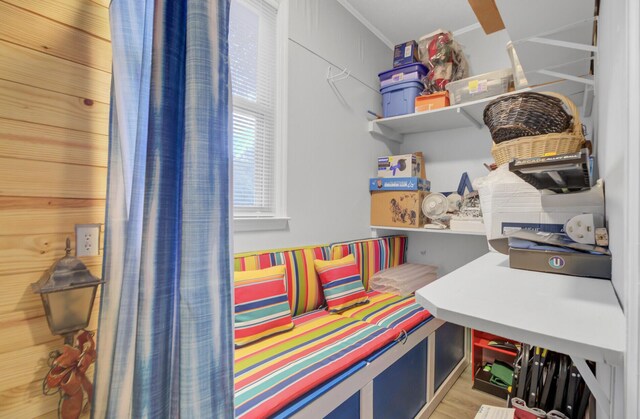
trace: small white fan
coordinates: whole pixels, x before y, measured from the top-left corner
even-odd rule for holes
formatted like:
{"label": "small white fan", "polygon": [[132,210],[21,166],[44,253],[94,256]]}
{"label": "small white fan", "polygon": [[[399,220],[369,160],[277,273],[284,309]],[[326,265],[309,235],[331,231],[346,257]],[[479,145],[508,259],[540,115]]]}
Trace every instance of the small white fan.
{"label": "small white fan", "polygon": [[446,222],[449,218],[447,212],[450,204],[446,196],[440,193],[432,192],[426,196],[422,203],[421,207],[424,214],[431,222],[430,224],[426,224],[424,228],[437,229],[443,229],[447,228]]}
{"label": "small white fan", "polygon": [[459,194],[455,193],[452,193],[447,196],[447,199],[449,204],[448,208],[448,212],[452,213],[460,210],[462,206],[462,198]]}

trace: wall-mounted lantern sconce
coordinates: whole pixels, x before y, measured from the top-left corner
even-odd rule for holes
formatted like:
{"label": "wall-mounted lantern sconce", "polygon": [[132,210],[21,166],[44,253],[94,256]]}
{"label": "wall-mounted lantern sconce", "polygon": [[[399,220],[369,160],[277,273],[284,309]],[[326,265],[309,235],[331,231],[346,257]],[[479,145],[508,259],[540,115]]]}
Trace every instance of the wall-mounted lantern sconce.
{"label": "wall-mounted lantern sconce", "polygon": [[66,244],[66,255],[53,264],[43,275],[40,280],[30,285],[33,291],[41,295],[49,328],[53,334],[65,336],[65,344],[73,345],[73,340],[76,332],[87,327],[89,322],[97,289],[103,281],[91,274],[84,263],[70,255],[70,241],[67,237]]}
{"label": "wall-mounted lantern sconce", "polygon": [[[76,332],[88,326],[98,286],[104,281],[94,276],[80,260],[70,255],[70,238],[66,239],[66,255],[53,264],[37,282],[31,284],[32,290],[41,296],[49,328],[53,334],[65,336],[65,345],[61,351],[53,351],[50,355],[50,369],[43,383],[43,394],[58,394],[52,389],[59,389],[61,396],[59,407],[59,417],[63,419],[78,419],[83,411],[86,411],[93,394],[92,385],[85,373],[96,357],[95,345],[92,333],[86,330],[79,335],[75,347],[74,340]],[[83,407],[84,393],[88,395],[88,404]]]}

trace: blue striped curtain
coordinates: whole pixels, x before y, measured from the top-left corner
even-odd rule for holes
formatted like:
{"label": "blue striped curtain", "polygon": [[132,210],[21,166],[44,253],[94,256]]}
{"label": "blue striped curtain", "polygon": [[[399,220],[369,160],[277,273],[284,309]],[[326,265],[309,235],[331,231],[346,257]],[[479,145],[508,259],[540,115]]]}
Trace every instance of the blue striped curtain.
{"label": "blue striped curtain", "polygon": [[110,7],[113,56],[113,77],[105,249],[103,276],[106,281],[102,291],[94,397],[92,416],[98,418],[225,418],[233,416],[232,251],[230,244],[231,187],[230,106],[227,40],[229,0],[113,0]]}

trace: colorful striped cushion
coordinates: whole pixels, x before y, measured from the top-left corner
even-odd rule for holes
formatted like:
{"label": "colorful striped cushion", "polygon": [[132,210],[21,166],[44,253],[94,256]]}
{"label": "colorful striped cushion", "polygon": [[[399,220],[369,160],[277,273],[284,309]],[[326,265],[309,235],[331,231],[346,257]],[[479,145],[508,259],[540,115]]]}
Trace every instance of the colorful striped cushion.
{"label": "colorful striped cushion", "polygon": [[354,306],[367,303],[368,299],[365,291],[362,285],[360,274],[353,255],[349,255],[341,259],[330,261],[324,261],[316,260],[314,263],[321,281],[325,298],[330,312],[338,312]]}
{"label": "colorful striped cushion", "polygon": [[285,266],[277,266],[266,269],[234,273],[235,319],[235,347],[240,347],[268,336],[289,330],[294,327],[288,302],[284,279],[285,273]]}
{"label": "colorful striped cushion", "polygon": [[339,315],[329,314],[325,311],[317,311],[295,319],[296,328],[284,334],[267,338],[255,344],[235,350],[235,396],[236,418],[260,418],[267,417],[280,410],[299,397],[391,342],[397,336],[396,332]]}
{"label": "colorful striped cushion", "polygon": [[329,260],[329,251],[328,246],[316,246],[303,248],[270,250],[258,253],[253,252],[235,255],[234,271],[240,271],[260,269],[278,265],[285,265],[287,272],[286,276],[288,297],[292,312],[294,316],[317,309],[324,303],[324,298],[314,266],[313,261],[317,259],[324,260]]}
{"label": "colorful striped cushion", "polygon": [[339,259],[349,254],[353,254],[359,267],[364,287],[367,291],[369,288],[369,279],[372,275],[381,270],[386,269],[405,263],[406,259],[406,254],[407,236],[388,236],[386,237],[331,244],[331,259]]}
{"label": "colorful striped cushion", "polygon": [[375,291],[370,291],[368,295],[370,303],[365,306],[361,306],[352,308],[340,313],[340,315],[356,319],[382,327],[394,329],[398,332],[404,331],[408,332],[412,329],[432,316],[429,311],[423,308],[416,302],[414,296],[398,296],[394,294],[384,293],[379,293]]}

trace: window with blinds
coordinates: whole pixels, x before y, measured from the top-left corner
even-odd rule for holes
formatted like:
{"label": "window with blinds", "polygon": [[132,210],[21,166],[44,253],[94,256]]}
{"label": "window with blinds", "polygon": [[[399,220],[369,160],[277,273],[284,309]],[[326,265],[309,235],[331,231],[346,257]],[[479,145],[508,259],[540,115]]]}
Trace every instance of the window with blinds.
{"label": "window with blinds", "polygon": [[235,216],[264,216],[275,215],[275,138],[276,84],[276,24],[277,10],[271,2],[263,0],[232,0],[230,13],[229,50],[233,100],[233,116],[234,212]]}

